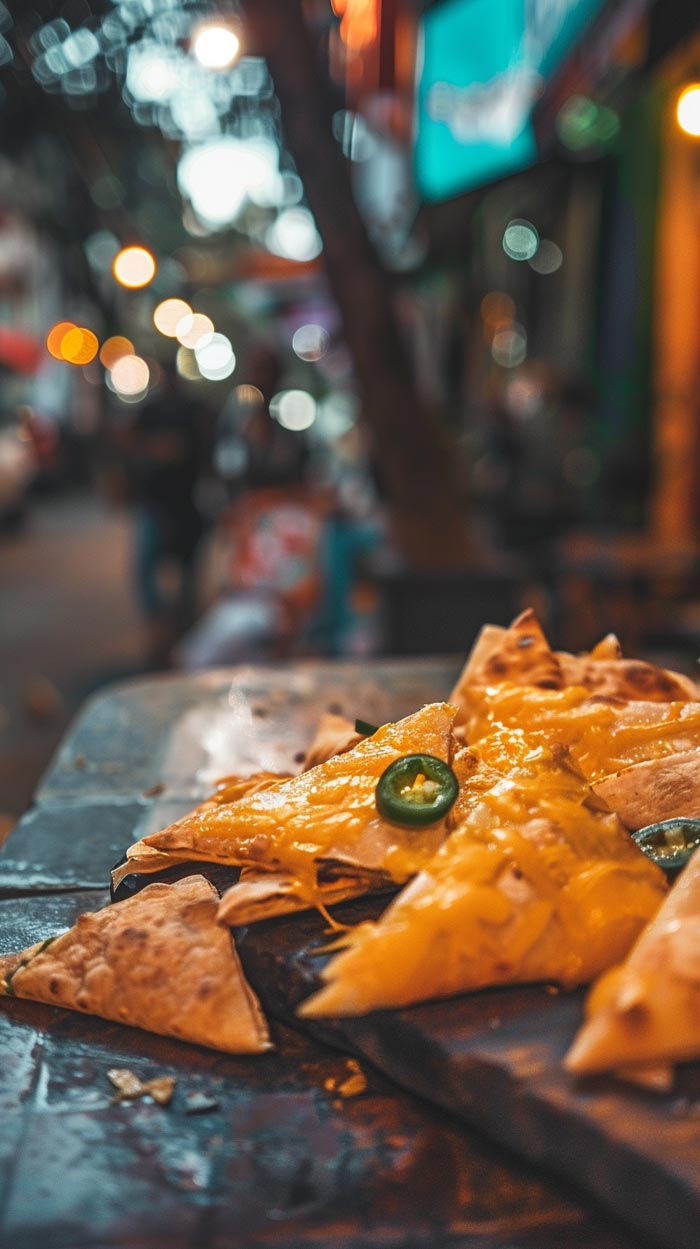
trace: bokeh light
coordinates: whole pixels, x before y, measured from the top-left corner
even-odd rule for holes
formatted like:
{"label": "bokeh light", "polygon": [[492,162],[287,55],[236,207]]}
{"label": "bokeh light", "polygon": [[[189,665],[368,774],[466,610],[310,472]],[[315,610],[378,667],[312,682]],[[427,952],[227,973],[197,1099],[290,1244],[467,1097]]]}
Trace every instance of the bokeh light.
{"label": "bokeh light", "polygon": [[118,359],[110,371],[110,377],[114,390],[119,396],[132,397],[145,393],[148,387],[150,378],[150,372],[147,362],[137,355],[131,354]]}
{"label": "bokeh light", "polygon": [[264,403],[264,397],[262,391],[257,387],[251,384],[239,384],[233,391],[233,397],[236,404],[241,408],[252,408]]}
{"label": "bokeh light", "polygon": [[133,355],[135,351],[134,344],[126,337],[119,335],[115,335],[110,337],[103,343],[99,353],[99,359],[105,369],[111,370],[119,359],[127,355]]}
{"label": "bokeh light", "polygon": [[508,326],[514,319],[516,310],[514,301],[510,295],[499,291],[492,291],[485,295],[481,301],[480,310],[484,328],[484,336],[489,343],[497,329]]}
{"label": "bokeh light", "polygon": [[523,363],[527,355],[527,336],[523,327],[517,323],[512,323],[510,326],[497,330],[493,338],[491,351],[494,362],[505,368],[514,368]]}
{"label": "bokeh light", "polygon": [[61,358],[68,363],[78,366],[88,365],[97,355],[99,347],[99,342],[96,335],[90,330],[84,327],[74,326],[63,335],[60,345]]}
{"label": "bokeh light", "polygon": [[587,97],[576,93],[564,103],[556,119],[556,128],[560,141],[572,152],[580,156],[595,156],[599,151],[612,143],[620,132],[620,118],[613,109],[605,105],[599,105]]}
{"label": "bokeh light", "polygon": [[270,251],[292,261],[303,262],[311,261],[321,254],[323,245],[312,215],[308,209],[301,206],[283,209],[277,219],[266,231],[265,239],[266,245]]}
{"label": "bokeh light", "polygon": [[115,278],[123,286],[129,289],[140,289],[149,284],[155,275],[156,271],[156,263],[154,257],[146,248],[139,246],[130,246],[120,250],[114,259],[112,269]]}
{"label": "bokeh light", "polygon": [[290,389],[277,393],[270,402],[270,413],[284,428],[296,432],[306,430],[313,424],[316,417],[316,401],[308,392],[298,389]]}
{"label": "bokeh light", "polygon": [[229,338],[219,332],[202,336],[194,350],[197,365],[202,376],[210,380],[221,380],[231,375],[235,368],[235,356]]}
{"label": "bokeh light", "polygon": [[177,323],[175,336],[182,346],[194,350],[202,338],[214,332],[214,325],[211,319],[204,314],[189,312]]}
{"label": "bokeh light", "polygon": [[189,200],[196,215],[203,224],[213,229],[221,229],[235,221],[248,199],[265,206],[275,203],[281,193],[279,166],[279,150],[276,144],[264,138],[242,140],[231,135],[224,135],[198,144],[189,148],[179,160],[177,174],[178,186],[182,195]]}
{"label": "bokeh light", "polygon": [[61,350],[61,342],[68,332],[76,328],[74,323],[69,321],[60,321],[52,327],[47,336],[46,343],[47,349],[52,356],[59,361],[64,359]]}
{"label": "bokeh light", "polygon": [[528,221],[521,219],[513,219],[506,227],[503,238],[503,249],[510,258],[519,261],[528,261],[537,253],[539,242],[539,236],[535,227]]}
{"label": "bokeh light", "polygon": [[563,260],[563,254],[559,246],[551,240],[541,240],[536,254],[528,260],[528,264],[537,274],[548,275],[555,272],[561,267]]}
{"label": "bokeh light", "polygon": [[676,107],[676,115],[679,127],[688,135],[694,137],[700,137],[700,84],[693,84],[686,87],[679,96]]}
{"label": "bokeh light", "polygon": [[292,346],[295,353],[299,358],[307,362],[315,362],[322,358],[328,348],[329,336],[326,330],[317,324],[309,323],[298,328],[295,332],[292,339]]}
{"label": "bokeh light", "polygon": [[195,32],[192,42],[192,49],[196,58],[200,64],[210,69],[225,69],[230,67],[236,59],[240,50],[240,40],[233,30],[229,27],[220,23],[213,23],[202,26]]}
{"label": "bokeh light", "polygon": [[176,355],[176,369],[179,375],[184,379],[190,381],[199,381],[201,377],[194,352],[191,348],[180,346]]}
{"label": "bokeh light", "polygon": [[158,331],[165,336],[173,338],[177,336],[178,327],[184,318],[192,315],[192,310],[186,301],[176,298],[169,298],[158,304],[153,313],[153,322]]}

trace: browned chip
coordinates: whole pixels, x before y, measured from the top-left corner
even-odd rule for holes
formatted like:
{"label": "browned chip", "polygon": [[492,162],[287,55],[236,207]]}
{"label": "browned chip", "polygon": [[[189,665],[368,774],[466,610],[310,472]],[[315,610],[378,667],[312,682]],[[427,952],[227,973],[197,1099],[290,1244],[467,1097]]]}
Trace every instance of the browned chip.
{"label": "browned chip", "polygon": [[507,630],[488,625],[482,631],[450,697],[451,702],[462,705],[468,687],[496,685],[509,682],[520,685],[530,685],[546,689],[562,689],[564,682],[559,664],[532,609],[527,609],[516,618]]}
{"label": "browned chip", "polygon": [[591,789],[632,830],[675,817],[700,817],[700,750],[695,749],[631,765],[592,784]]}
{"label": "browned chip", "polygon": [[320,718],[315,735],[307,749],[302,766],[303,771],[322,763],[335,756],[344,753],[352,748],[362,740],[363,735],[355,731],[354,724],[344,716],[326,712]]}
{"label": "browned chip", "polygon": [[572,655],[565,652],[557,652],[556,657],[563,675],[565,686],[582,685],[596,695],[624,699],[662,702],[683,701],[694,701],[700,699],[700,690],[689,677],[641,660],[597,657],[598,648],[589,655]]}
{"label": "browned chip", "polygon": [[18,965],[17,955],[0,957],[0,976],[10,994],[90,1014],[233,1053],[261,1052],[270,1048],[269,1034],[257,999],[245,979],[230,934],[215,921],[219,895],[203,876],[192,876],[171,884],[154,883],[132,898],[78,918],[75,926],[45,947],[23,952]]}

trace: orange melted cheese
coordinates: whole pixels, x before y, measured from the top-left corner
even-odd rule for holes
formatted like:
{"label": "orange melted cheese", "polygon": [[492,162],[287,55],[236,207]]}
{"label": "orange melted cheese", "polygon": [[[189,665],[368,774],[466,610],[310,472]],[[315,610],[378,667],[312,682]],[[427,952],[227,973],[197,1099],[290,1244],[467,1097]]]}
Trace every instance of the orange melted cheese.
{"label": "orange melted cheese", "polygon": [[[571,762],[589,782],[639,761],[671,755],[700,745],[700,702],[631,702],[593,697],[583,686],[554,691],[508,685],[475,692],[476,708],[468,729],[468,741],[474,743],[495,733],[511,733],[513,745],[525,736],[531,749],[542,747],[555,751],[567,751]],[[503,737],[503,748],[508,750],[507,739]]]}
{"label": "orange melted cheese", "polygon": [[494,984],[549,980],[570,986],[590,980],[621,957],[657,909],[665,892],[665,876],[638,849],[616,816],[587,806],[590,789],[569,756],[578,743],[587,759],[598,749],[603,766],[602,741],[613,732],[614,711],[602,703],[585,709],[586,691],[543,692],[509,688],[484,707],[483,724],[471,726],[471,745],[457,752],[453,765],[460,781],[460,792],[450,817],[452,831],[424,870],[398,896],[378,922],[359,925],[342,940],[343,949],[325,970],[326,987],[303,1007],[304,1015],[353,1014],[462,992]]}
{"label": "orange melted cheese", "polygon": [[426,864],[448,831],[444,820],[423,829],[407,829],[380,818],[375,806],[375,789],[382,772],[394,761],[408,753],[429,753],[449,763],[452,749],[451,729],[456,709],[446,704],[431,704],[403,720],[386,725],[351,750],[294,777],[244,792],[233,802],[208,803],[169,828],[146,837],[143,844],[148,847],[201,860],[284,869],[313,892],[320,864],[329,859],[356,865],[401,883]]}

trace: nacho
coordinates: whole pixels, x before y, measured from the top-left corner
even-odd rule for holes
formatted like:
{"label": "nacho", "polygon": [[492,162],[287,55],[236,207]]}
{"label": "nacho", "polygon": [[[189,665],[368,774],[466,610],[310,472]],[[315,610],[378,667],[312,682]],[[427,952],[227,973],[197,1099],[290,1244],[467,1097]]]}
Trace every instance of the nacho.
{"label": "nacho", "polygon": [[353,748],[362,740],[363,735],[355,730],[355,724],[342,715],[327,712],[322,715],[313,738],[307,749],[302,765],[303,772]]}
{"label": "nacho", "polygon": [[488,625],[482,629],[471,654],[450,696],[450,701],[460,707],[470,686],[491,686],[504,683],[533,686],[548,689],[560,689],[563,685],[563,676],[558,662],[532,609],[527,609],[516,618],[507,630]]}
{"label": "nacho", "polygon": [[82,914],[70,931],[20,953],[0,957],[0,984],[5,994],[78,1011],[230,1053],[261,1053],[272,1047],[259,1002],[244,977],[230,933],[216,923],[218,892],[199,874],[171,884],[153,883],[134,897],[92,913]]}
{"label": "nacho", "polygon": [[248,793],[232,804],[206,805],[163,830],[149,835],[127,851],[130,871],[154,850],[178,858],[286,871],[315,889],[320,863],[330,861],[366,872],[379,873],[401,884],[427,861],[448,832],[445,819],[421,830],[407,830],[380,818],[375,805],[375,790],[378,779],[390,763],[411,752],[429,753],[448,763],[452,752],[453,706],[430,704],[399,722],[387,724],[346,752],[292,778],[281,780],[260,792]]}
{"label": "nacho", "polygon": [[376,922],[359,924],[336,943],[340,950],[322,972],[325,986],[300,1008],[304,1017],[363,1014],[370,1010],[404,1005],[499,984],[552,981],[567,987],[587,982],[621,956],[658,908],[666,888],[663,873],[639,851],[615,815],[585,807],[585,783],[550,751],[531,749],[528,740],[511,738],[510,755],[498,749],[484,760],[478,745],[456,757],[454,766],[464,781],[454,816],[459,821],[426,868],[409,883]]}
{"label": "nacho", "polygon": [[472,706],[479,687],[490,689],[501,686],[529,686],[543,690],[558,690],[580,687],[597,696],[630,701],[657,702],[700,701],[700,687],[687,676],[641,660],[623,658],[619,641],[614,634],[608,634],[587,654],[576,655],[563,651],[554,652],[532,611],[524,611],[507,629],[489,625],[483,627],[449,699],[458,707],[457,725],[469,722]]}
{"label": "nacho", "polygon": [[593,987],[586,1002],[584,1023],[565,1058],[564,1066],[576,1075],[623,1069],[624,1075],[652,1067],[658,1074],[670,1065],[700,1057],[700,854],[694,853],[653,920],[643,932],[623,964],[608,972]]}
{"label": "nacho", "polygon": [[627,827],[634,830],[675,817],[700,817],[700,745],[694,749],[640,762],[604,777],[592,785],[592,790],[612,810],[616,811]]}
{"label": "nacho", "polygon": [[217,914],[218,922],[234,927],[251,924],[316,907],[323,910],[340,902],[363,896],[369,892],[387,888],[389,881],[380,873],[365,873],[358,869],[350,870],[338,868],[325,880],[321,871],[313,887],[288,872],[243,868],[239,882],[233,885],[223,893]]}

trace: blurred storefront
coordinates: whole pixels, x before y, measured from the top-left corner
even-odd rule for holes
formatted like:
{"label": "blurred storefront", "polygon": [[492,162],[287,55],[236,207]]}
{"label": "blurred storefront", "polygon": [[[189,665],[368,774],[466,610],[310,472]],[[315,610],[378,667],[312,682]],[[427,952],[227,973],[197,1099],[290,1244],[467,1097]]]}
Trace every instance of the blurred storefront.
{"label": "blurred storefront", "polygon": [[[693,4],[635,0],[324,0],[180,5],[96,0],[80,9],[46,3],[22,13],[0,4],[0,71],[7,138],[0,159],[0,368],[0,398],[41,462],[41,430],[56,430],[90,472],[107,433],[125,427],[173,362],[196,410],[206,409],[214,432],[211,475],[202,485],[202,504],[214,520],[239,486],[246,421],[262,390],[253,373],[262,347],[275,361],[275,387],[263,397],[273,420],[308,446],[314,482],[338,522],[375,535],[386,557],[387,513],[423,574],[441,561],[455,501],[467,498],[472,564],[503,577],[509,604],[524,586],[550,616],[563,643],[588,645],[598,627],[619,627],[629,641],[670,631],[670,605],[696,593],[700,241],[697,216],[700,139],[677,121],[677,99],[700,75],[699,20]],[[134,244],[152,258],[153,270],[144,282],[119,277],[114,261]],[[443,571],[450,577],[466,549],[457,540]],[[411,471],[422,490],[414,502],[400,474]],[[293,61],[306,44],[314,82]],[[358,602],[369,600],[363,546]],[[339,631],[353,635],[352,610]],[[422,534],[442,525],[438,543]]]}

